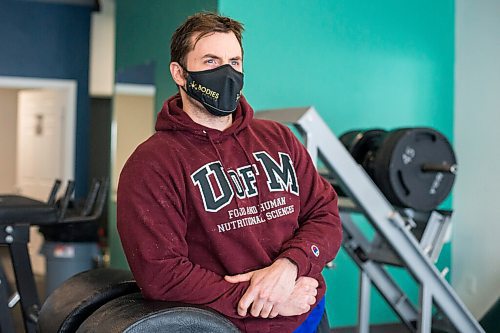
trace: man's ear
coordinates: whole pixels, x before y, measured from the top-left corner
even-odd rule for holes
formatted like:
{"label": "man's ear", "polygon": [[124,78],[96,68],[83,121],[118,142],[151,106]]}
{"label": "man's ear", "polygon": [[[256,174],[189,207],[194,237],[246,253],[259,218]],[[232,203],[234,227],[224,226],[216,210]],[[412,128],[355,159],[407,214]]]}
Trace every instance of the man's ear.
{"label": "man's ear", "polygon": [[179,63],[175,62],[171,62],[170,65],[170,69],[171,75],[176,85],[181,86],[185,86],[186,82],[186,78],[184,76],[184,71]]}

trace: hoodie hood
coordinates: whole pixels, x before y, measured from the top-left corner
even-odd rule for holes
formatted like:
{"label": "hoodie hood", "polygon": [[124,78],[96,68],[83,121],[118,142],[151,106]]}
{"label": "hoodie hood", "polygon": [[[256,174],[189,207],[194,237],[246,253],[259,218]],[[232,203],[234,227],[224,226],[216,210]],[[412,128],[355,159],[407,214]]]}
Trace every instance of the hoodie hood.
{"label": "hoodie hood", "polygon": [[204,126],[193,121],[186,112],[184,112],[182,108],[183,106],[181,96],[177,94],[166,100],[161,111],[158,115],[155,127],[156,131],[185,131],[195,135],[208,141],[208,136],[223,138],[232,135],[236,135],[245,128],[247,128],[253,117],[254,112],[243,96],[241,96],[237,108],[233,114],[233,122],[230,127],[221,132],[221,131]]}

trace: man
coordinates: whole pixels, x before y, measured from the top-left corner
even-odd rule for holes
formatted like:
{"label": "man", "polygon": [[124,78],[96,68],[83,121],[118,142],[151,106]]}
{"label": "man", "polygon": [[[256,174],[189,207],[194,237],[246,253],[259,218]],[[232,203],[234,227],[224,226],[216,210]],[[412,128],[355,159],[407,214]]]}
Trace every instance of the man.
{"label": "man", "polygon": [[170,72],[180,92],[167,100],[158,116],[155,134],[137,148],[125,165],[121,175],[118,191],[118,228],[125,253],[136,280],[146,298],[207,305],[227,317],[244,332],[315,332],[323,317],[325,285],[321,272],[325,265],[335,257],[341,242],[341,228],[337,206],[337,198],[331,186],[318,175],[306,150],[287,127],[273,122],[253,119],[253,111],[241,93],[243,85],[243,52],[241,43],[242,25],[232,19],[209,13],[193,15],[177,29],[172,38]]}

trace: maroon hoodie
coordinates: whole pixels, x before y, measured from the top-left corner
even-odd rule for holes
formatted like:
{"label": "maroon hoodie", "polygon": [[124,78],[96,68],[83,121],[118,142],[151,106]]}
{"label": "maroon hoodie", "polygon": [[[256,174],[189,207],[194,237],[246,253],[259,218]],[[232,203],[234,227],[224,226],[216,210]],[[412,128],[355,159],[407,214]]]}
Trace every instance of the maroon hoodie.
{"label": "maroon hoodie", "polygon": [[270,266],[277,258],[288,258],[298,266],[298,276],[315,277],[319,282],[317,301],[322,298],[326,288],[321,272],[327,262],[334,258],[341,244],[341,226],[338,212],[336,195],[331,185],[319,176],[305,148],[287,127],[271,121],[253,119],[253,110],[242,96],[231,126],[222,132],[196,123],[183,111],[181,97],[177,95],[166,101],[156,123],[156,133],[138,147],[124,166],[118,188],[117,224],[123,247],[131,269],[145,298],[206,305],[223,314],[241,330],[248,332],[291,332],[303,322],[308,315],[267,319],[238,316],[237,305],[250,283],[232,284],[224,280],[224,276],[242,273]]}

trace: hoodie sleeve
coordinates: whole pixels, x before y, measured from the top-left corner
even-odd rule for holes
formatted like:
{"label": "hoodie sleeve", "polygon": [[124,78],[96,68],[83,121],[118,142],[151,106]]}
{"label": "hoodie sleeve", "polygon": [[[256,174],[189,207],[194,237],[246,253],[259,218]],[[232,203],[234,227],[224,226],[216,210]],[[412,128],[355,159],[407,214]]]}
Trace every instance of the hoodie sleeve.
{"label": "hoodie sleeve", "polygon": [[300,206],[299,221],[299,227],[291,239],[283,244],[279,258],[288,258],[298,266],[298,276],[315,276],[319,275],[327,263],[334,259],[340,247],[342,239],[342,230],[337,203],[338,199],[332,185],[319,175],[306,149],[290,130],[286,128],[289,139],[288,139],[299,183]]}
{"label": "hoodie sleeve", "polygon": [[132,272],[145,298],[159,300],[184,302],[185,303],[206,305],[228,317],[243,318],[237,314],[237,305],[248,286],[248,282],[236,284],[227,283],[223,277],[188,260],[188,248],[185,237],[187,228],[184,216],[182,202],[183,184],[157,171],[152,165],[132,156],[121,173],[117,196],[117,225],[123,248]]}

